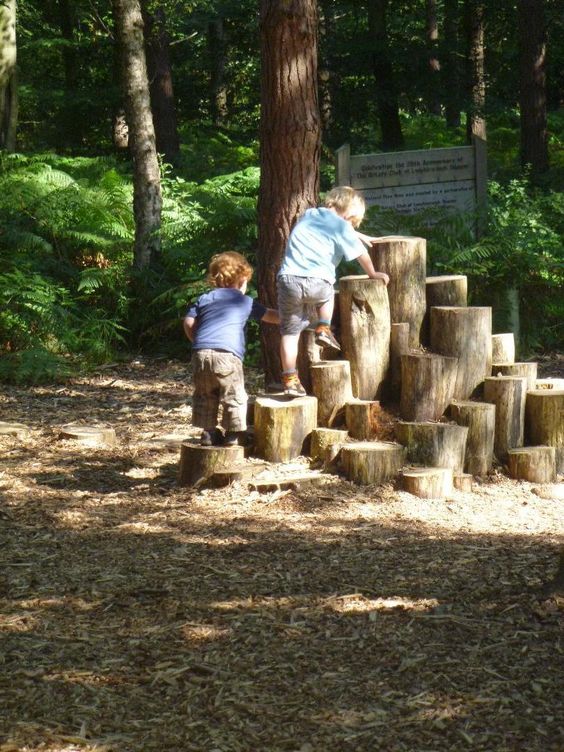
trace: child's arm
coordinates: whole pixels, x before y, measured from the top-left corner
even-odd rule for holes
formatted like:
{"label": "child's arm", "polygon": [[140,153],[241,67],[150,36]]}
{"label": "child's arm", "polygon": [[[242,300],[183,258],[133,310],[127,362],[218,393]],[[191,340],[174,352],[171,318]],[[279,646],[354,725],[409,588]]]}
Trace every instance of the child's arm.
{"label": "child's arm", "polygon": [[266,323],[275,324],[279,324],[280,322],[279,312],[275,309],[268,308],[265,313],[261,319],[262,322]]}
{"label": "child's arm", "polygon": [[197,326],[197,319],[190,316],[186,316],[183,320],[183,327],[186,337],[193,343],[194,336]]}
{"label": "child's arm", "polygon": [[370,236],[363,233],[357,230],[355,230],[357,237],[365,244],[369,246],[378,241],[383,239],[383,237]]}
{"label": "child's arm", "polygon": [[368,276],[373,279],[382,279],[387,286],[389,282],[389,276],[385,273],[381,272],[377,272],[374,268],[372,261],[369,254],[365,253],[357,257],[357,261]]}

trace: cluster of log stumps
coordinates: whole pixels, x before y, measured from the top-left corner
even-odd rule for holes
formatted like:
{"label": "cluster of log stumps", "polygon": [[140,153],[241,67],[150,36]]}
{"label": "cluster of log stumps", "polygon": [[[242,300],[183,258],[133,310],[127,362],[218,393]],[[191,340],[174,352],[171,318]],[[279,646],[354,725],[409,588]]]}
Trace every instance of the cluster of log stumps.
{"label": "cluster of log stumps", "polygon": [[[537,363],[515,361],[515,341],[512,333],[492,334],[492,308],[467,305],[467,277],[460,275],[426,277],[426,241],[421,238],[391,236],[378,241],[370,251],[375,267],[391,276],[389,286],[363,275],[342,277],[339,281],[334,327],[342,346],[341,359],[327,359],[310,332],[304,332],[300,343],[299,370],[308,395],[292,399],[280,394],[257,395],[253,406],[254,444],[250,451],[271,463],[287,462],[308,453],[313,461],[360,484],[379,484],[399,477],[402,489],[421,497],[446,498],[454,488],[471,491],[473,476],[488,476],[495,462],[504,466],[511,477],[539,483],[553,483],[564,470],[564,379],[537,379]],[[218,471],[227,474],[245,455],[242,447],[202,447],[186,442],[181,446],[180,483],[197,486]],[[390,441],[390,421],[396,433]]]}

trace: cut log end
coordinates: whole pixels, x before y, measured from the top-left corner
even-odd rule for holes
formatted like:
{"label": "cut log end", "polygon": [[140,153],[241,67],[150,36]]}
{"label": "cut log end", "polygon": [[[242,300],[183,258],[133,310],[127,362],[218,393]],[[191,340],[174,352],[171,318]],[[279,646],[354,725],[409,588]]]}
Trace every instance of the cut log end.
{"label": "cut log end", "polygon": [[93,425],[64,425],[59,432],[59,437],[63,439],[68,439],[75,440],[89,446],[114,446],[117,442],[115,429]]}

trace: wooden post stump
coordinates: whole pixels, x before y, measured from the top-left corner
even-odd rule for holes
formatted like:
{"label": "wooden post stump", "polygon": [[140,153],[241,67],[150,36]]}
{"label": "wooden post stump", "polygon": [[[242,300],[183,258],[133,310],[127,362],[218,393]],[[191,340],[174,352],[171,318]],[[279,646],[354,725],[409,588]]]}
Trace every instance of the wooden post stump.
{"label": "wooden post stump", "polygon": [[515,340],[513,332],[492,335],[492,361],[497,364],[511,364],[515,362]]}
{"label": "wooden post stump", "polygon": [[542,389],[528,392],[526,400],[526,429],[528,440],[532,445],[546,445],[556,447],[556,472],[564,475],[564,390],[548,390]]}
{"label": "wooden post stump", "polygon": [[311,365],[319,362],[322,358],[321,354],[322,348],[315,343],[315,332],[310,329],[306,329],[301,333],[298,346],[297,369],[302,383],[308,394],[312,394],[312,384],[310,371]]}
{"label": "wooden post stump", "polygon": [[420,498],[427,498],[446,499],[452,494],[453,488],[453,472],[452,468],[410,468],[402,471],[402,483],[404,490]]}
{"label": "wooden post stump", "polygon": [[440,418],[453,398],[458,370],[458,358],[442,356],[433,353],[411,352],[401,356],[401,388],[400,415],[404,420],[413,421],[434,421]]}
{"label": "wooden post stump", "polygon": [[99,446],[114,446],[117,441],[114,429],[102,426],[73,424],[68,424],[61,427],[59,434],[60,438],[75,440],[92,447]]}
{"label": "wooden post stump", "polygon": [[456,489],[463,492],[472,492],[473,486],[473,478],[472,474],[468,473],[453,473],[453,484]]}
{"label": "wooden post stump", "polygon": [[492,376],[515,376],[526,377],[527,381],[527,390],[534,390],[536,385],[538,366],[537,362],[522,362],[507,364],[494,362],[492,365]]}
{"label": "wooden post stump", "polygon": [[200,486],[210,480],[216,471],[232,471],[244,462],[244,448],[239,446],[231,446],[227,447],[215,446],[206,447],[193,443],[186,442],[181,444],[179,474],[178,482],[180,486]]}
{"label": "wooden post stump", "polygon": [[388,289],[391,317],[393,323],[405,322],[409,323],[409,346],[416,349],[420,343],[420,332],[426,308],[425,296],[426,280],[426,240],[418,237],[391,236],[380,239],[371,246],[369,253],[376,269],[388,274],[390,278]]}
{"label": "wooden post stump", "polygon": [[405,454],[404,448],[398,444],[391,442],[353,442],[342,446],[340,452],[340,460],[346,477],[351,480],[361,485],[380,484],[394,478],[399,472],[404,462]]}
{"label": "wooden post stump", "polygon": [[431,330],[431,349],[440,354],[459,358],[454,396],[458,400],[466,400],[491,372],[492,358],[492,340],[491,336],[492,312],[490,307],[433,307],[430,312]]}
{"label": "wooden post stump", "polygon": [[369,441],[378,438],[380,423],[380,402],[369,400],[352,400],[345,405],[346,425],[349,433],[352,438]]}
{"label": "wooden post stump", "polygon": [[426,311],[423,322],[421,333],[421,343],[426,345],[429,344],[430,333],[429,329],[430,325],[430,308],[436,306],[448,306],[463,307],[467,306],[467,277],[464,275],[444,275],[442,276],[428,276],[426,279]]}
{"label": "wooden post stump", "polygon": [[257,455],[271,462],[286,462],[302,454],[307,452],[306,441],[317,424],[317,398],[310,396],[291,398],[280,396],[260,396],[256,398],[254,423],[255,434],[255,450]]}
{"label": "wooden post stump", "polygon": [[495,404],[469,401],[456,401],[449,406],[448,413],[449,417],[459,425],[465,426],[469,428],[467,441],[464,468],[465,472],[472,475],[481,476],[485,475],[491,470],[493,462],[495,430]]}
{"label": "wooden post stump", "polygon": [[555,482],[557,478],[556,467],[556,451],[555,447],[549,446],[532,446],[513,449],[508,450],[508,467],[510,476],[516,479],[537,483],[551,483]]}
{"label": "wooden post stump", "polygon": [[330,427],[339,411],[344,409],[345,403],[352,399],[352,391],[350,367],[349,361],[343,360],[334,360],[332,361],[321,361],[310,366],[310,371],[313,395],[318,399],[318,425],[324,427]]}
{"label": "wooden post stump", "polygon": [[551,377],[549,378],[545,378],[537,379],[535,383],[535,390],[564,390],[564,378],[559,378]]}
{"label": "wooden post stump", "polygon": [[525,404],[527,389],[527,380],[523,377],[502,376],[486,378],[484,384],[484,401],[495,404],[495,425],[494,452],[498,460],[505,462],[509,449],[523,446],[524,434]]}
{"label": "wooden post stump", "polygon": [[389,374],[386,386],[386,393],[389,398],[394,401],[399,401],[401,390],[401,356],[408,353],[409,349],[409,324],[405,322],[391,323],[390,352],[390,365]]}
{"label": "wooden post stump", "polygon": [[332,445],[344,443],[348,437],[348,431],[321,427],[313,429],[311,434],[310,455],[312,459],[325,462],[326,458],[326,449]]}
{"label": "wooden post stump", "polygon": [[468,427],[447,423],[430,423],[402,422],[396,423],[396,439],[407,448],[407,460],[416,464],[434,467],[450,467],[456,472],[463,472]]}
{"label": "wooden post stump", "polygon": [[9,436],[13,436],[18,439],[22,439],[27,437],[30,433],[29,428],[23,424],[11,422],[0,421],[0,435]]}
{"label": "wooden post stump", "polygon": [[341,324],[341,342],[345,356],[350,361],[351,377],[353,395],[360,399],[373,399],[379,396],[389,368],[390,322],[390,313],[387,289],[382,280],[373,280],[365,276],[345,276],[339,280],[339,293]]}

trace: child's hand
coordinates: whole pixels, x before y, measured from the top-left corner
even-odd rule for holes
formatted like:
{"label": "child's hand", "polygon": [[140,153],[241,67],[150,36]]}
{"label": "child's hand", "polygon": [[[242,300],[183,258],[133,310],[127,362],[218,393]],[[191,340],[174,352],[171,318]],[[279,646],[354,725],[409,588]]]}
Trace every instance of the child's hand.
{"label": "child's hand", "polygon": [[376,279],[380,279],[384,282],[386,286],[388,285],[390,280],[389,276],[385,273],[381,272],[375,272],[374,276],[371,278]]}

